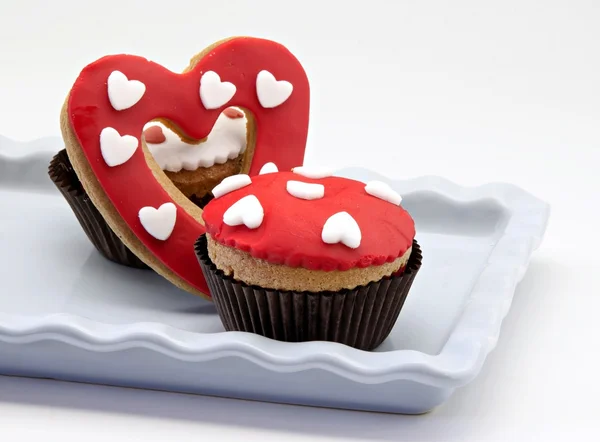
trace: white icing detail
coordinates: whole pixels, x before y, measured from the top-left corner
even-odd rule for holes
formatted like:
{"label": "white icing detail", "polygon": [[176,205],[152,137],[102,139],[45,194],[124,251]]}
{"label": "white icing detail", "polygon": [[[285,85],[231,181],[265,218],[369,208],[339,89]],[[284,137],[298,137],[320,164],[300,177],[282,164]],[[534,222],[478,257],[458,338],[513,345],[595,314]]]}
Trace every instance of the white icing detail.
{"label": "white icing detail", "polygon": [[128,161],[134,154],[138,146],[138,140],[136,137],[129,135],[125,135],[121,136],[118,131],[111,127],[105,127],[100,134],[100,147],[103,158],[107,165],[111,167],[120,165]]}
{"label": "white icing detail", "polygon": [[166,140],[159,144],[147,144],[149,150],[162,170],[173,172],[178,172],[183,169],[192,171],[201,168],[207,168],[217,164],[222,164],[243,154],[247,148],[246,129],[247,120],[245,117],[232,119],[222,113],[218,118],[212,130],[204,142],[197,144],[189,144],[185,142],[174,132],[160,122],[150,122],[143,129],[153,126],[161,127]]}
{"label": "white icing detail", "polygon": [[322,184],[308,183],[297,181],[288,181],[286,185],[286,189],[288,193],[297,198],[308,200],[313,200],[323,198],[325,189]]}
{"label": "white icing detail", "polygon": [[262,223],[264,216],[264,209],[255,195],[247,195],[235,203],[224,213],[223,218],[224,223],[231,226],[245,225],[247,228],[252,229],[258,228]]}
{"label": "white icing detail", "polygon": [[213,71],[207,71],[202,76],[200,82],[200,97],[204,107],[209,110],[212,109],[216,109],[223,106],[232,99],[236,92],[236,87],[233,83],[227,82],[222,82],[219,75]]}
{"label": "white icing detail", "polygon": [[231,192],[247,186],[251,184],[251,179],[248,175],[244,174],[240,174],[236,175],[230,176],[222,180],[220,184],[219,184],[213,188],[212,192],[215,198],[218,198],[222,196]]}
{"label": "white icing detail", "polygon": [[290,96],[293,90],[293,86],[290,82],[282,80],[278,82],[275,78],[269,71],[263,70],[258,73],[256,80],[256,89],[259,102],[263,108],[273,108],[278,106],[285,102]]}
{"label": "white icing detail", "polygon": [[168,202],[161,205],[158,209],[148,206],[139,210],[139,218],[142,225],[147,232],[155,238],[163,241],[169,238],[175,226],[177,210],[176,206],[172,202]]}
{"label": "white icing detail", "polygon": [[270,162],[264,164],[259,172],[259,176],[260,175],[279,172],[277,167],[274,163]]}
{"label": "white icing detail", "polygon": [[322,231],[322,239],[324,243],[331,244],[341,243],[354,250],[360,246],[362,237],[360,229],[354,218],[348,212],[339,212],[329,217],[325,224]]}
{"label": "white icing detail", "polygon": [[333,172],[329,169],[325,168],[315,168],[300,166],[301,167],[296,167],[291,170],[295,173],[311,179],[319,179],[328,177],[333,176]]}
{"label": "white icing detail", "polygon": [[138,103],[145,93],[146,89],[145,84],[137,80],[129,80],[121,71],[113,71],[109,76],[107,80],[107,87],[109,100],[113,108],[118,111],[127,109]]}
{"label": "white icing detail", "polygon": [[395,191],[386,183],[379,181],[369,181],[365,186],[365,191],[369,194],[373,196],[396,205],[400,205],[402,198],[400,194]]}

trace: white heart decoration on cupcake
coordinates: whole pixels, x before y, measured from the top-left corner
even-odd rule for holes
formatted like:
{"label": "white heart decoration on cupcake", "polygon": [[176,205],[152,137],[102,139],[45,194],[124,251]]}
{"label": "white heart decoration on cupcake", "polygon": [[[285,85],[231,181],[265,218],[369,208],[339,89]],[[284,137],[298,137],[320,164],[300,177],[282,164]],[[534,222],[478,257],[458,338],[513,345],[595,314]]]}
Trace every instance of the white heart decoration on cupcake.
{"label": "white heart decoration on cupcake", "polygon": [[104,160],[108,166],[113,167],[123,164],[131,158],[137,149],[139,142],[136,137],[129,135],[125,135],[121,136],[117,130],[111,127],[105,127],[100,134],[100,149]]}
{"label": "white heart decoration on cupcake", "polygon": [[229,226],[235,226],[244,225],[250,229],[256,229],[261,225],[264,217],[264,210],[258,199],[255,195],[247,195],[232,205],[223,215],[223,222]]}
{"label": "white heart decoration on cupcake", "polygon": [[322,231],[322,240],[327,244],[334,244],[341,243],[353,249],[359,248],[361,242],[362,236],[359,226],[355,219],[348,212],[338,212],[327,219]]}
{"label": "white heart decoration on cupcake", "polygon": [[300,166],[292,168],[292,172],[305,177],[313,179],[320,179],[328,177],[333,176],[333,171],[327,168],[321,167],[314,167]]}
{"label": "white heart decoration on cupcake", "polygon": [[289,180],[286,185],[286,189],[289,194],[297,198],[307,200],[313,200],[323,198],[325,189],[322,184],[312,183],[308,183],[297,181]]}
{"label": "white heart decoration on cupcake", "polygon": [[199,91],[201,100],[204,107],[209,110],[219,108],[223,106],[232,99],[236,92],[236,86],[230,82],[222,82],[219,75],[213,71],[207,71],[202,76],[200,82],[200,89]]}
{"label": "white heart decoration on cupcake", "polygon": [[214,198],[218,198],[226,194],[247,186],[252,183],[251,178],[246,174],[237,174],[224,178],[221,183],[214,187],[212,191]]}
{"label": "white heart decoration on cupcake", "polygon": [[278,172],[278,169],[276,165],[272,162],[268,162],[263,165],[259,172],[259,175],[261,175]]}
{"label": "white heart decoration on cupcake", "polygon": [[173,203],[169,202],[163,204],[157,209],[153,207],[143,207],[139,212],[139,218],[142,225],[147,232],[155,238],[163,241],[169,238],[175,226],[177,210],[176,206]]}
{"label": "white heart decoration on cupcake", "polygon": [[402,199],[401,195],[394,190],[386,183],[379,181],[369,181],[365,186],[365,191],[369,194],[373,196],[388,202],[395,205],[400,205]]}
{"label": "white heart decoration on cupcake", "polygon": [[145,93],[146,89],[145,84],[137,80],[129,80],[126,75],[119,71],[113,71],[109,76],[107,80],[107,87],[109,100],[113,108],[118,111],[124,110],[130,108],[139,102]]}
{"label": "white heart decoration on cupcake", "polygon": [[273,74],[266,70],[263,70],[258,73],[256,80],[256,89],[259,102],[263,108],[273,108],[278,106],[285,102],[290,96],[293,90],[293,86],[290,82],[283,80],[277,81]]}

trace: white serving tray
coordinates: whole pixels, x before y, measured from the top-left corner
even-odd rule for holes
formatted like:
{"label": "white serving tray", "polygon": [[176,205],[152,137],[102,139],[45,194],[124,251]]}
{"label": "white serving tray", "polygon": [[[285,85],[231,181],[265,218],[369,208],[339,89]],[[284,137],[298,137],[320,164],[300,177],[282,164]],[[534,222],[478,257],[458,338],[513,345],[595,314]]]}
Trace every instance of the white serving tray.
{"label": "white serving tray", "polygon": [[363,169],[344,169],[337,174],[361,180],[379,179],[388,182],[403,195],[403,206],[413,215],[425,259],[391,336],[374,352],[366,352],[328,342],[284,343],[248,333],[224,331],[212,303],[179,290],[151,271],[126,268],[103,259],[90,244],[68,206],[45,173],[52,155],[63,146],[57,137],[20,145],[0,137],[0,263],[2,270],[0,290],[0,373],[300,404],[366,410],[416,414],[426,412],[444,402],[456,388],[469,383],[479,372],[489,352],[494,348],[517,285],[526,271],[532,252],[540,245],[549,215],[549,205],[510,184],[491,184],[475,188],[464,188],[435,176],[397,182]]}

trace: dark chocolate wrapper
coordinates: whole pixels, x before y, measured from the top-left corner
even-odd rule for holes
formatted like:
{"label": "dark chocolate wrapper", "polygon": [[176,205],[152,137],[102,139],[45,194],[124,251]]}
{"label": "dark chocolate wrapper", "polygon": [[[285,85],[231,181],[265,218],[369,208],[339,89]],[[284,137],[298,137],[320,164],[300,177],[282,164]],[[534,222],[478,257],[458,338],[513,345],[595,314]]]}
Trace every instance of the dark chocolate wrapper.
{"label": "dark chocolate wrapper", "polygon": [[51,179],[69,204],[84,231],[97,250],[106,258],[116,263],[139,269],[146,269],[150,268],[132,252],[127,247],[110,228],[85,191],[72,166],[65,149],[63,149],[54,156],[49,166],[48,172]]}
{"label": "dark chocolate wrapper", "polygon": [[195,195],[192,195],[189,199],[196,205],[202,209],[214,198],[211,192],[201,197],[199,197]]}
{"label": "dark chocolate wrapper", "polygon": [[219,315],[226,330],[251,332],[277,340],[291,342],[314,341],[333,341],[363,350],[372,350],[379,346],[389,335],[400,313],[412,284],[421,266],[422,252],[417,242],[413,241],[412,252],[404,271],[398,275],[393,275],[354,289],[335,292],[298,292],[274,290],[251,286],[227,276],[214,265],[208,256],[206,235],[202,235],[195,244],[195,251]]}

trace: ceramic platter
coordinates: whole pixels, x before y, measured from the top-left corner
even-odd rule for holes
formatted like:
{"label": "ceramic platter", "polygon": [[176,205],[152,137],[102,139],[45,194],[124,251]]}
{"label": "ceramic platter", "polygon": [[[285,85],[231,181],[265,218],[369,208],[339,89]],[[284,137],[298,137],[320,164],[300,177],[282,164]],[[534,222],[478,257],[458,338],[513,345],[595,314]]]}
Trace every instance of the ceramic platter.
{"label": "ceramic platter", "polygon": [[436,176],[394,181],[364,169],[343,169],[336,174],[364,181],[379,179],[387,182],[403,196],[403,204],[415,220],[424,261],[392,334],[375,352],[366,352],[328,342],[285,343],[243,332],[225,332],[211,302],[181,291],[151,271],[126,268],[105,260],[90,243],[67,204],[46,175],[51,156],[63,146],[57,137],[23,144],[0,138],[0,224],[2,281],[0,287],[0,373],[308,405],[414,414],[426,412],[443,403],[456,389],[472,381],[499,338],[502,321],[509,310],[516,286],[526,271],[532,253],[541,243],[549,215],[549,206],[512,184],[492,184],[466,189]]}

